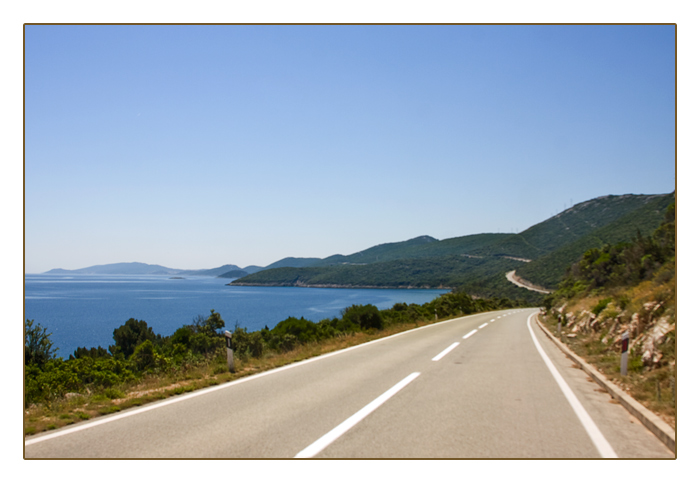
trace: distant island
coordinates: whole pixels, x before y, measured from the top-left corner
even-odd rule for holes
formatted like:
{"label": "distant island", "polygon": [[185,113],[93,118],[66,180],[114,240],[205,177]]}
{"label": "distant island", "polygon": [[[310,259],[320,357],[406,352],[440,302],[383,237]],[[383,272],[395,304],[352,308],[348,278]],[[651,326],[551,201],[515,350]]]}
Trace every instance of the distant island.
{"label": "distant island", "polygon": [[155,265],[136,262],[129,263],[118,263],[101,265],[97,265],[75,270],[53,269],[44,273],[55,275],[69,275],[67,274],[78,275],[174,275],[170,278],[181,278],[184,276],[205,276],[227,278],[237,278],[252,274],[263,269],[263,267],[253,266],[249,266],[242,269],[236,265],[229,264],[219,267],[211,269],[187,270],[170,268],[159,265]]}

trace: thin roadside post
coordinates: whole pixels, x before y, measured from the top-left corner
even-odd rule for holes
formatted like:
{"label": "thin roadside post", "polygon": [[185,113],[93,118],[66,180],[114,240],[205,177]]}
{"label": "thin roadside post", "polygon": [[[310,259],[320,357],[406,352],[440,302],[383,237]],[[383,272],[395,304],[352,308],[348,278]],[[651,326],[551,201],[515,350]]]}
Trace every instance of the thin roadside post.
{"label": "thin roadside post", "polygon": [[621,356],[621,363],[620,365],[621,375],[627,375],[628,358],[629,336],[629,332],[625,331],[622,335]]}
{"label": "thin roadside post", "polygon": [[228,368],[231,373],[235,372],[233,356],[232,339],[232,335],[230,331],[225,331],[224,333],[226,341],[227,355]]}

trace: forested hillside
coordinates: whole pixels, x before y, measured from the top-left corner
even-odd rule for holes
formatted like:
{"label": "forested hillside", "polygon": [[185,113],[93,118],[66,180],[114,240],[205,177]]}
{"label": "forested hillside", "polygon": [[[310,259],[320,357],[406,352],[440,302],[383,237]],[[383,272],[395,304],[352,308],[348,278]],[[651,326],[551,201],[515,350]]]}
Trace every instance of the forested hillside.
{"label": "forested hillside", "polygon": [[547,287],[555,287],[563,278],[566,270],[570,265],[578,260],[585,251],[594,248],[600,248],[607,244],[613,244],[633,240],[637,235],[648,236],[657,228],[664,218],[664,214],[668,206],[673,203],[675,197],[673,193],[666,195],[646,198],[643,204],[636,209],[622,216],[617,217],[612,221],[565,245],[539,258],[517,270],[518,275],[536,284]]}
{"label": "forested hillside", "polygon": [[638,233],[648,236],[661,220],[665,209],[674,199],[674,193],[666,195],[637,195],[605,196],[581,203],[518,234],[478,234],[442,240],[424,236],[402,242],[382,244],[348,256],[336,255],[323,259],[284,259],[255,274],[233,281],[231,285],[274,285],[370,287],[410,288],[414,287],[459,288],[478,296],[505,296],[537,302],[541,300],[541,296],[525,289],[516,287],[505,279],[505,272],[515,269],[518,275],[539,285],[553,287],[561,281],[567,267],[589,248],[631,239]]}
{"label": "forested hillside", "polygon": [[[666,199],[664,207],[672,201],[672,195],[630,195],[614,196],[610,195],[593,199],[576,205],[554,216],[519,233],[482,248],[474,253],[486,255],[506,255],[526,258],[534,260],[572,243],[598,229],[616,221],[622,217],[633,212],[651,202]],[[658,219],[651,225],[658,225]]]}
{"label": "forested hillside", "polygon": [[382,244],[348,256],[336,255],[317,262],[312,266],[326,266],[342,264],[363,264],[383,262],[405,259],[430,258],[468,254],[487,246],[509,236],[509,234],[478,234],[442,240],[438,240],[427,235],[402,242]]}

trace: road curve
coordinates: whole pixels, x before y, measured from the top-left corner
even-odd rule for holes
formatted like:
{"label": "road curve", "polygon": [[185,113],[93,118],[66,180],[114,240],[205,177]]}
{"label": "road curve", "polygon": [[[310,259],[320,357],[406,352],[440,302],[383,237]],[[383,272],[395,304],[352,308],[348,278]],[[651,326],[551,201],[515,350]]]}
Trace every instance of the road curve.
{"label": "road curve", "polygon": [[551,343],[531,319],[536,309],[514,309],[463,317],[417,329],[243,379],[25,439],[25,458],[490,458],[674,458],[673,454],[654,436],[594,384]]}
{"label": "road curve", "polygon": [[506,273],[506,278],[512,283],[519,287],[523,288],[540,293],[548,294],[552,292],[551,291],[544,289],[536,287],[532,284],[528,283],[523,283],[522,279],[517,278],[515,274],[515,270]]}

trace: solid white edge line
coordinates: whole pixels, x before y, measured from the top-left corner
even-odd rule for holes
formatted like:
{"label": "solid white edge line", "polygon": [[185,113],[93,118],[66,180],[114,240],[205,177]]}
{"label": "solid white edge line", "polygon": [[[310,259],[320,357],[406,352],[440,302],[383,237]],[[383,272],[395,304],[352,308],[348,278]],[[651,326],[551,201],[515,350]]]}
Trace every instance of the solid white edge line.
{"label": "solid white edge line", "polygon": [[463,335],[463,339],[466,339],[477,332],[477,330],[475,329],[473,330],[464,336]]}
{"label": "solid white edge line", "polygon": [[531,336],[536,348],[577,416],[600,454],[604,458],[619,458],[614,450],[580,402],[544,351],[536,337],[531,326],[531,321],[535,314],[534,312],[528,317],[527,324]]}
{"label": "solid white edge line", "polygon": [[487,323],[485,323],[479,326],[478,329],[481,329],[487,326],[488,325],[488,321]]}
{"label": "solid white edge line", "polygon": [[121,413],[78,425],[67,429],[61,429],[46,435],[25,439],[25,447],[37,443],[73,433],[135,415],[206,394],[269,375],[303,365],[386,340],[420,330],[486,314],[484,313],[477,313],[419,327],[361,344],[325,354],[260,373],[249,376],[233,381],[193,392],[189,394],[176,397],[157,403],[153,403],[140,408],[127,410]]}
{"label": "solid white edge line", "polygon": [[309,458],[313,457],[335,441],[354,426],[419,376],[420,372],[415,372],[405,378],[336,427],[298,453],[294,458]]}
{"label": "solid white edge line", "polygon": [[459,345],[459,342],[455,342],[448,347],[439,354],[432,359],[432,361],[438,361],[452,350]]}

